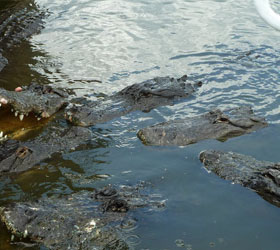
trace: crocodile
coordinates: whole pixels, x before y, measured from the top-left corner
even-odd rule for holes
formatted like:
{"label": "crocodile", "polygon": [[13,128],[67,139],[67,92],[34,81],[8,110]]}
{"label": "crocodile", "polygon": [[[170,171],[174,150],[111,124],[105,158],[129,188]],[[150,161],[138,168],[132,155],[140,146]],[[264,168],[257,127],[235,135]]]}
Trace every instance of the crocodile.
{"label": "crocodile", "polygon": [[[162,105],[171,105],[177,99],[185,98],[191,95],[195,90],[195,86],[201,86],[201,82],[193,84],[186,82],[187,75],[177,79],[166,77],[160,77],[148,80],[140,83],[134,84],[125,88],[114,95],[105,98],[99,101],[91,101],[84,105],[78,105],[75,101],[80,100],[85,101],[85,98],[75,98],[69,95],[70,90],[65,90],[53,87],[49,85],[39,85],[34,83],[30,85],[16,88],[16,91],[11,91],[0,88],[0,112],[2,121],[0,124],[0,138],[6,137],[8,131],[3,130],[27,128],[39,126],[42,123],[36,123],[43,118],[48,118],[54,115],[58,111],[66,107],[64,112],[66,120],[73,125],[82,126],[92,126],[98,123],[103,123],[126,114],[133,111],[140,110],[148,112],[152,109]],[[26,122],[21,124],[17,123],[16,118],[11,117],[11,112],[21,121],[25,118]]]}
{"label": "crocodile", "polygon": [[65,152],[74,149],[80,145],[88,142],[91,138],[91,132],[88,128],[78,127],[72,126],[67,128],[61,127],[54,127],[50,126],[41,134],[35,138],[27,141],[12,140],[8,139],[0,143],[0,175],[13,173],[17,173],[28,170],[38,164],[42,161],[51,157],[52,154],[59,152]]}
{"label": "crocodile", "polygon": [[[68,150],[74,146],[71,145],[77,146],[90,137],[88,130],[82,126],[95,124],[99,122],[104,122],[115,117],[123,115],[134,110],[142,110],[147,112],[158,105],[170,104],[176,98],[181,98],[189,96],[195,89],[194,84],[186,83],[186,75],[178,79],[173,79],[169,77],[165,77],[157,78],[127,87],[119,92],[110,99],[98,102],[98,106],[94,101],[91,105],[95,105],[95,111],[98,110],[103,114],[98,115],[99,113],[92,110],[88,113],[89,106],[76,107],[80,112],[73,113],[74,108],[72,102],[77,100],[68,95],[69,90],[64,90],[47,85],[30,84],[29,86],[19,87],[14,91],[10,91],[0,88],[0,141],[4,141],[0,145],[0,172],[16,172],[25,171],[48,157],[58,151]],[[72,122],[67,131],[62,127],[57,128],[58,132],[49,130],[49,135],[46,134],[40,135],[35,139],[24,142],[15,139],[21,139],[21,136],[33,129],[37,129],[43,126],[49,122],[49,118],[68,105],[65,112],[69,115],[71,111],[71,119],[67,116]],[[79,123],[72,121],[76,121],[79,115]],[[82,125],[79,129],[74,125]],[[112,107],[110,104],[114,103],[117,105]],[[61,117],[57,121],[63,121]]]}
{"label": "crocodile", "polygon": [[187,74],[177,79],[169,77],[158,77],[144,81],[144,82],[133,84],[110,96],[108,96],[98,101],[94,101],[80,105],[69,105],[65,112],[65,118],[72,124],[80,126],[92,126],[100,123],[104,123],[115,118],[125,115],[131,112],[139,110],[144,112],[148,112],[153,109],[165,105],[172,105],[176,99],[177,100],[188,97],[194,93],[196,87],[201,86],[202,82],[192,83],[187,82]]}
{"label": "crocodile", "polygon": [[29,129],[33,127],[44,125],[45,121],[38,122],[42,119],[47,121],[49,117],[53,116],[56,112],[63,108],[68,102],[68,93],[62,89],[56,88],[46,85],[31,84],[31,85],[22,87],[17,91],[10,91],[0,88],[0,140],[4,138],[9,134],[15,132],[15,130]]}
{"label": "crocodile", "polygon": [[223,111],[217,109],[204,114],[193,117],[165,122],[148,127],[139,130],[137,134],[142,142],[147,145],[171,145],[184,146],[198,142],[207,139],[212,139],[225,140],[229,138],[239,136],[265,127],[268,125],[264,118],[259,117],[254,114],[252,108],[248,106],[239,107]]}
{"label": "crocodile", "polygon": [[276,163],[265,161],[260,161],[250,156],[245,155],[233,152],[226,152],[211,150],[208,150],[201,152],[199,157],[201,162],[203,163],[206,169],[214,173],[220,177],[233,183],[239,184],[250,189],[255,191],[264,199],[272,204],[280,207],[280,163]]}
{"label": "crocodile", "polygon": [[7,227],[12,234],[15,241],[22,241],[22,239],[28,239],[51,250],[63,250],[70,249],[74,250],[85,249],[112,249],[125,250],[134,248],[127,239],[130,233],[136,226],[136,221],[133,217],[133,214],[136,209],[147,209],[155,211],[161,211],[165,206],[165,201],[161,199],[161,195],[149,195],[147,188],[145,183],[142,182],[134,186],[123,185],[114,187],[110,185],[94,191],[82,191],[60,198],[54,197],[42,198],[36,201],[13,203],[0,208],[0,219]]}
{"label": "crocodile", "polygon": [[68,103],[67,99],[68,95],[67,92],[61,89],[53,87],[49,85],[44,85],[32,84],[28,86],[24,86],[20,91],[10,91],[0,88],[0,106],[2,109],[6,107],[14,111],[15,116],[19,116],[19,120],[23,120],[24,116],[28,116],[29,113],[33,113],[38,119],[43,118],[47,118],[51,116],[55,113],[65,105]]}

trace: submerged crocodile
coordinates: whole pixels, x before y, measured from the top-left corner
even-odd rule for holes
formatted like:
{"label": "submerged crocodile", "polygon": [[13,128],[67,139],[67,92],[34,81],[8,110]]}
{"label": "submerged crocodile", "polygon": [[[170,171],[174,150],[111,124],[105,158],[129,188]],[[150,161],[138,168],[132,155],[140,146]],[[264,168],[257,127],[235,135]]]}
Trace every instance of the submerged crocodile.
{"label": "submerged crocodile", "polygon": [[113,119],[127,114],[131,112],[139,110],[144,112],[148,112],[157,107],[165,105],[172,105],[175,100],[185,98],[194,93],[196,86],[201,86],[201,82],[193,84],[187,82],[187,76],[185,75],[182,77],[177,79],[168,77],[159,77],[129,86],[111,96],[105,97],[104,100],[91,102],[87,104],[77,106],[77,105],[70,106],[66,109],[65,116],[67,120],[73,124],[81,126],[91,126],[99,123],[103,123]]}
{"label": "submerged crocodile", "polygon": [[264,118],[259,117],[255,115],[250,107],[246,106],[242,106],[240,107],[224,111],[217,109],[201,115],[194,117],[183,119],[165,122],[141,129],[137,134],[144,144],[151,145],[174,145],[183,146],[207,139],[212,139],[225,140],[229,138],[237,136],[254,131],[267,126],[267,123]]}
{"label": "submerged crocodile", "polygon": [[146,186],[142,183],[135,186],[123,186],[116,188],[108,186],[94,192],[84,191],[70,195],[64,198],[43,198],[35,202],[23,202],[10,204],[5,207],[0,207],[0,216],[1,220],[7,227],[15,237],[15,241],[21,241],[22,238],[26,238],[34,242],[44,246],[52,250],[64,250],[69,249],[73,250],[86,249],[111,249],[126,250],[132,247],[129,241],[126,240],[129,232],[136,226],[136,222],[133,218],[133,211],[138,208],[144,209],[147,207],[156,211],[163,208],[166,202],[160,200],[161,196],[147,195]]}
{"label": "submerged crocodile", "polygon": [[220,177],[231,182],[240,184],[245,187],[247,187],[257,192],[262,198],[275,205],[280,207],[280,163],[275,163],[264,161],[259,161],[250,156],[240,154],[232,152],[224,152],[212,150],[206,150],[208,151],[201,152],[199,157],[201,161],[204,165],[206,169],[214,173]]}
{"label": "submerged crocodile", "polygon": [[1,3],[0,16],[0,72],[8,64],[8,60],[2,55],[7,53],[7,51],[24,40],[28,38],[33,34],[38,33],[42,29],[43,25],[43,20],[46,15],[46,13],[40,10],[33,0],[25,0],[17,1],[8,1]]}
{"label": "submerged crocodile", "polygon": [[16,173],[28,170],[37,164],[46,159],[50,158],[53,153],[60,152],[68,151],[74,149],[79,145],[87,143],[91,138],[91,132],[86,128],[73,126],[69,128],[55,128],[51,127],[46,129],[45,133],[39,136],[34,139],[24,142],[19,141],[15,140],[7,140],[1,143],[0,144],[0,175],[6,173]]}

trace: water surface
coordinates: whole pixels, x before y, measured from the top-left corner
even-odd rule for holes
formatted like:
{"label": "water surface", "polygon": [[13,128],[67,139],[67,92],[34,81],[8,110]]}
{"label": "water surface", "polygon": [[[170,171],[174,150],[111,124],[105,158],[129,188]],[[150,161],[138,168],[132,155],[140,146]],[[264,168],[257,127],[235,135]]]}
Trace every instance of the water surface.
{"label": "water surface", "polygon": [[[135,244],[135,249],[177,249],[180,245],[186,249],[201,250],[211,249],[228,250],[279,250],[279,235],[280,210],[249,190],[221,179],[205,171],[198,159],[199,152],[206,149],[229,150],[251,155],[260,160],[279,161],[280,95],[280,62],[279,33],[265,24],[256,13],[252,1],[230,0],[156,0],[152,1],[140,0],[78,0],[37,0],[37,4],[50,12],[42,32],[13,50],[10,55],[11,63],[0,75],[0,86],[11,89],[20,84],[28,84],[31,80],[74,89],[77,95],[93,98],[99,93],[111,94],[129,85],[157,76],[168,76],[179,77],[188,73],[190,80],[199,80],[204,83],[194,97],[171,106],[158,108],[149,113],[135,112],[107,123],[92,127],[93,137],[90,147],[62,155],[57,155],[36,168],[0,183],[0,200],[3,205],[12,201],[35,199],[46,196],[69,194],[80,190],[101,187],[109,183],[120,184],[134,184],[144,180],[152,184],[154,193],[160,194],[166,201],[166,208],[159,212],[136,210],[135,215],[138,222],[131,239]],[[223,142],[209,140],[185,147],[146,147],[135,137],[138,129],[159,122],[196,115],[214,108],[231,108],[242,104],[251,105],[257,114],[266,117],[271,126],[254,133]],[[0,233],[0,245],[4,249],[22,249],[22,246],[8,245],[9,235],[2,227]],[[95,178],[99,174],[105,174],[110,177],[106,179]]]}

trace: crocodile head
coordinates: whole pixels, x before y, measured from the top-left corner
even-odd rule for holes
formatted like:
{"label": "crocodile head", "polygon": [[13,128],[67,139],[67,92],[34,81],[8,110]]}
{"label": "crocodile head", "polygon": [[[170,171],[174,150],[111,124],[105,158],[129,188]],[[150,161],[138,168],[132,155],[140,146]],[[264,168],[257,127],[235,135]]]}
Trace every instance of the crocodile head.
{"label": "crocodile head", "polygon": [[67,93],[62,90],[56,89],[48,85],[41,85],[31,84],[30,86],[21,88],[20,91],[10,91],[0,88],[0,139],[4,139],[9,134],[13,133],[22,132],[23,130],[41,126],[46,123],[49,118],[53,115],[66,104],[67,100]]}

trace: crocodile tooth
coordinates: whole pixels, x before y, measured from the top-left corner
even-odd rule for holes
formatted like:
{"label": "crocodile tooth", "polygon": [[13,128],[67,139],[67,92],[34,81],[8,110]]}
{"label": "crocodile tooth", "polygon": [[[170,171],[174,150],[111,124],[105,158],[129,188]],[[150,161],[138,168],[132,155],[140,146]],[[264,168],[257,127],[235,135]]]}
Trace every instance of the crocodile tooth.
{"label": "crocodile tooth", "polygon": [[11,110],[12,114],[14,110],[12,108]]}
{"label": "crocodile tooth", "polygon": [[3,131],[0,132],[0,137],[3,137]]}
{"label": "crocodile tooth", "polygon": [[39,116],[37,119],[38,121],[42,119],[40,118]]}
{"label": "crocodile tooth", "polygon": [[15,117],[19,116],[18,115],[18,111],[15,111]]}
{"label": "crocodile tooth", "polygon": [[24,114],[20,114],[19,117],[21,122],[23,120],[24,116]]}
{"label": "crocodile tooth", "polygon": [[7,136],[7,135],[5,135],[4,137],[6,140]]}
{"label": "crocodile tooth", "polygon": [[0,101],[2,104],[7,104],[8,102],[9,101],[4,98],[1,98]]}
{"label": "crocodile tooth", "polygon": [[2,105],[2,103],[0,103],[0,108]]}
{"label": "crocodile tooth", "polygon": [[47,118],[51,116],[45,111],[41,113],[41,117],[43,118]]}

